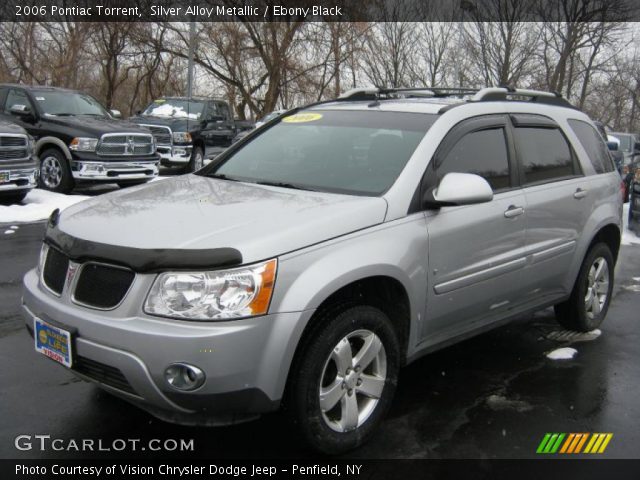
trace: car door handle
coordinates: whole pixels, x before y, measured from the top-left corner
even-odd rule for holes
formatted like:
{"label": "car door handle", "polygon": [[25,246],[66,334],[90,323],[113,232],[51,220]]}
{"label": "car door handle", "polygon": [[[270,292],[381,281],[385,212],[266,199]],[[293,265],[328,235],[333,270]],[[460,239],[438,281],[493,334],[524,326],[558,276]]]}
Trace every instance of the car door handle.
{"label": "car door handle", "polygon": [[578,188],[573,195],[574,198],[577,199],[581,199],[586,197],[588,193],[588,191],[581,188]]}
{"label": "car door handle", "polygon": [[512,205],[511,204],[505,212],[504,211],[504,216],[507,218],[513,218],[522,215],[524,212],[524,208],[519,206]]}

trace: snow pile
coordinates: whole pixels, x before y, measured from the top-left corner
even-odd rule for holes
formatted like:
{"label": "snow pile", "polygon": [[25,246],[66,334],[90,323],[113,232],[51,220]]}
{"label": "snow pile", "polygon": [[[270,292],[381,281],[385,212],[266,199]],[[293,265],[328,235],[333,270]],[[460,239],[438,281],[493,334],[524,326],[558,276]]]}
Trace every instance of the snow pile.
{"label": "snow pile", "polygon": [[33,189],[21,203],[7,206],[0,205],[0,223],[14,223],[33,222],[47,219],[53,210],[57,208],[61,210],[86,199],[91,197],[79,195],[66,195],[39,189]]}
{"label": "snow pile", "polygon": [[577,354],[577,350],[573,348],[567,347],[563,347],[550,352],[546,355],[548,359],[555,360],[569,360],[573,358]]}
{"label": "snow pile", "polygon": [[181,118],[198,119],[201,113],[189,113],[185,111],[183,107],[178,107],[168,104],[164,104],[154,108],[148,115],[157,116],[172,117],[177,118]]}

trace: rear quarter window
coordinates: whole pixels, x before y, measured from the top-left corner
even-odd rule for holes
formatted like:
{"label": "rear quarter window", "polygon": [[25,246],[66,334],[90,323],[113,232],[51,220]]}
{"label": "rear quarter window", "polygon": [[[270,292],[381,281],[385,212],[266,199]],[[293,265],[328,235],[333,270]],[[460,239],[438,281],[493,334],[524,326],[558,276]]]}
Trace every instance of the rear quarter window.
{"label": "rear quarter window", "polygon": [[588,123],[580,120],[570,119],[568,122],[571,128],[578,138],[582,146],[586,152],[595,171],[598,174],[614,171],[615,167],[606,145],[603,139],[596,129]]}

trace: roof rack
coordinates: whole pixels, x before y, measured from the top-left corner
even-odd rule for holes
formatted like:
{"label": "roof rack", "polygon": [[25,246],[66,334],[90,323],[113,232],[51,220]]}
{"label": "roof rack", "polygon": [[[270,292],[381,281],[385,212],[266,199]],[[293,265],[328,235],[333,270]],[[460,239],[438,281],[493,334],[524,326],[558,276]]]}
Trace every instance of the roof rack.
{"label": "roof rack", "polygon": [[[428,97],[432,98],[453,97],[458,97],[469,102],[498,101],[525,101],[571,108],[576,108],[558,93],[525,89],[518,89],[508,86],[490,87],[480,89],[470,88],[440,87],[396,88],[380,88],[376,87],[366,88],[355,88],[341,94],[337,99],[341,101],[350,100],[379,100],[385,97],[388,99],[402,97]],[[458,105],[448,105],[441,110],[443,112]]]}

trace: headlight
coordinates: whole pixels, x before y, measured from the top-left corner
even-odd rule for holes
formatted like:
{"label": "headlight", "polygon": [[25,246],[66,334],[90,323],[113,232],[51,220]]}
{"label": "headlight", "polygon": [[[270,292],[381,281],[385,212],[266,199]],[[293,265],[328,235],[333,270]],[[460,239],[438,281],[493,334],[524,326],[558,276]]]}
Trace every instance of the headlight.
{"label": "headlight", "polygon": [[76,151],[87,151],[92,152],[96,150],[97,142],[98,144],[98,138],[75,137],[77,138],[73,138],[69,145],[69,149]]}
{"label": "headlight", "polygon": [[41,249],[39,257],[38,265],[38,269],[36,270],[40,273],[43,272],[49,247],[46,243],[43,243]]}
{"label": "headlight", "polygon": [[190,143],[192,142],[192,138],[189,132],[173,132],[173,142],[178,143]]}
{"label": "headlight", "polygon": [[267,313],[273,291],[276,273],[277,261],[274,259],[260,264],[235,269],[203,272],[166,272],[158,275],[146,299],[144,310],[147,314],[193,320],[220,320],[261,315]]}

